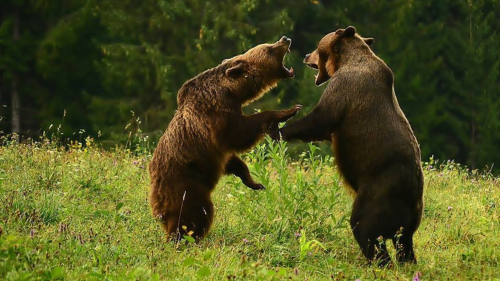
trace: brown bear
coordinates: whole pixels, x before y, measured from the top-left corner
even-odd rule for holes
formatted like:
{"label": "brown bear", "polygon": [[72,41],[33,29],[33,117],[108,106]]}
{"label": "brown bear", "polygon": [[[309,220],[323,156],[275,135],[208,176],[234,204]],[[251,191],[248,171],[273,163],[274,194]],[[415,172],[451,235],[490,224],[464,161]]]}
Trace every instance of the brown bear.
{"label": "brown bear", "polygon": [[355,28],[351,26],[331,33],[322,38],[316,50],[305,57],[304,63],[310,67],[319,71],[314,82],[318,86],[330,79],[331,80],[314,109],[303,118],[282,128],[280,132],[284,140],[321,141],[331,141],[338,169],[346,184],[355,195],[350,222],[353,233],[363,253],[369,261],[376,260],[382,265],[387,265],[390,261],[384,240],[391,239],[397,248],[397,261],[402,262],[416,262],[413,246],[413,235],[420,223],[423,205],[423,188],[424,180],[421,166],[420,149],[409,123],[398,104],[394,90],[394,77],[390,68],[378,57],[372,51],[369,46],[373,42],[373,38],[363,38],[356,34]]}
{"label": "brown bear", "polygon": [[178,109],[158,144],[149,167],[151,181],[150,202],[153,217],[158,218],[170,238],[179,239],[184,235],[190,235],[198,240],[206,235],[212,223],[214,212],[210,195],[223,174],[233,174],[239,177],[247,187],[257,190],[265,188],[253,180],[246,164],[236,155],[253,147],[260,139],[280,122],[284,122],[295,115],[301,106],[297,105],[287,110],[277,111],[267,111],[247,116],[243,115],[242,106],[259,98],[277,84],[280,80],[294,77],[293,68],[287,69],[283,64],[284,57],[290,50],[291,40],[283,36],[280,40],[273,44],[261,44],[249,50],[245,53],[223,61],[221,64],[198,75],[185,83],[178,92],[177,100]]}

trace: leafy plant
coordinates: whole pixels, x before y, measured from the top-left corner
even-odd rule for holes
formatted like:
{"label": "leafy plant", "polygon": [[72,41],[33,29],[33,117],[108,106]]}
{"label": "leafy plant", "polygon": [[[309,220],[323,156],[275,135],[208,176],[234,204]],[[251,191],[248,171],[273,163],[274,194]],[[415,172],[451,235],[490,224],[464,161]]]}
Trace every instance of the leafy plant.
{"label": "leafy plant", "polygon": [[303,261],[308,255],[312,254],[312,251],[315,246],[318,246],[326,250],[325,246],[321,243],[318,241],[314,239],[310,240],[307,240],[306,235],[306,230],[302,229],[300,233],[300,237],[299,241],[300,245],[300,260]]}

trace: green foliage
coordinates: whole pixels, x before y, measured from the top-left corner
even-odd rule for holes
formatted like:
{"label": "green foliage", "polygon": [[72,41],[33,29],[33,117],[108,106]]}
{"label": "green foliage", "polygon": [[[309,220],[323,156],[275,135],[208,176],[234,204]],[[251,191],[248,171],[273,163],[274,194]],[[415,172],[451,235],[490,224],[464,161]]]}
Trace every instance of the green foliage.
{"label": "green foliage", "polygon": [[[468,171],[453,161],[438,161],[432,158],[424,164],[425,178],[425,205],[423,221],[415,236],[415,249],[419,264],[383,269],[367,265],[347,225],[353,200],[343,188],[330,157],[319,156],[317,147],[313,146],[296,161],[289,161],[286,144],[266,141],[244,156],[254,177],[266,184],[266,191],[254,191],[244,186],[238,178],[224,176],[212,196],[216,210],[214,224],[208,237],[197,244],[166,242],[163,230],[151,215],[147,197],[149,180],[146,168],[151,158],[150,152],[137,153],[126,148],[106,151],[99,148],[89,139],[83,144],[76,142],[64,145],[45,140],[38,142],[33,141],[22,143],[3,141],[0,151],[0,280],[220,280],[224,279],[253,280],[322,280],[327,279],[350,280],[408,280],[417,275],[426,280],[461,279],[495,280],[500,270],[500,257],[497,250],[500,245],[500,179],[476,170]],[[388,244],[392,256],[396,251]]]}
{"label": "green foliage", "polygon": [[432,156],[443,160],[453,158],[472,167],[482,167],[496,163],[500,160],[499,134],[500,114],[498,107],[500,100],[497,94],[500,90],[499,77],[500,48],[497,40],[493,39],[500,34],[500,26],[493,18],[498,17],[500,9],[497,1],[443,1],[431,3],[431,1],[412,1],[410,5],[402,5],[400,17],[392,25],[395,32],[391,35],[398,38],[388,49],[390,55],[385,58],[394,71],[396,78],[396,92],[403,108],[409,118],[419,140],[424,158]]}
{"label": "green foliage", "polygon": [[316,246],[319,246],[325,250],[326,250],[322,243],[321,243],[317,240],[307,240],[306,237],[306,231],[304,230],[299,234],[300,236],[300,260],[304,260],[307,255],[311,254],[312,249]]}
{"label": "green foliage", "polygon": [[[396,93],[421,145],[423,158],[453,159],[472,168],[490,167],[495,171],[500,161],[500,47],[498,37],[500,33],[500,6],[497,0],[423,1],[404,0],[390,1],[377,0],[347,1],[294,1],[232,0],[228,1],[172,0],[147,1],[79,0],[64,1],[64,5],[51,1],[6,0],[2,2],[3,12],[0,25],[0,80],[0,131],[10,133],[12,78],[17,76],[21,103],[22,135],[39,136],[51,126],[59,127],[60,137],[76,140],[81,129],[110,147],[127,141],[125,126],[141,120],[142,137],[157,140],[166,127],[176,108],[176,93],[185,81],[228,58],[245,51],[256,44],[276,41],[282,34],[293,38],[292,53],[287,56],[286,64],[293,66],[297,77],[283,82],[266,96],[245,110],[249,114],[257,108],[268,109],[285,108],[298,103],[305,105],[300,115],[306,114],[317,102],[324,88],[313,86],[314,72],[303,65],[302,58],[314,49],[322,36],[340,27],[355,25],[362,36],[375,38],[374,50],[393,69],[396,79]],[[21,22],[18,39],[14,40],[13,31],[16,18]],[[297,158],[303,147],[291,146],[289,153]]]}

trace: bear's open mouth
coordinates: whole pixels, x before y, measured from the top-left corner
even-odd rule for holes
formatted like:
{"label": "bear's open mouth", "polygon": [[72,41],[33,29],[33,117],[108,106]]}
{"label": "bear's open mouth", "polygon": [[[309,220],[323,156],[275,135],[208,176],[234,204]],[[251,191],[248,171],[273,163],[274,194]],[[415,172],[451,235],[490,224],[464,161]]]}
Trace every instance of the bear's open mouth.
{"label": "bear's open mouth", "polygon": [[313,69],[318,70],[318,68],[319,68],[317,64],[313,63],[306,63],[307,66]]}
{"label": "bear's open mouth", "polygon": [[[310,62],[306,62],[305,64],[309,67],[316,70],[319,70],[319,67],[318,66],[316,63]],[[319,71],[318,71],[317,75],[316,73],[314,77],[315,77],[315,81],[317,81],[318,75],[319,75]]]}
{"label": "bear's open mouth", "polygon": [[288,75],[288,77],[292,78],[295,77],[295,74],[292,67],[291,66],[289,70],[285,65],[285,60],[286,54],[290,53],[290,46],[292,46],[292,39],[291,39],[284,36],[277,42],[281,44],[286,48],[284,53],[283,54],[282,65],[283,63],[283,68]]}
{"label": "bear's open mouth", "polygon": [[287,51],[286,51],[284,56],[283,57],[283,67],[286,71],[290,77],[295,77],[295,74],[293,70],[293,66],[292,68],[291,66],[289,70],[285,65],[285,58],[287,53],[290,53],[290,48],[289,46]]}

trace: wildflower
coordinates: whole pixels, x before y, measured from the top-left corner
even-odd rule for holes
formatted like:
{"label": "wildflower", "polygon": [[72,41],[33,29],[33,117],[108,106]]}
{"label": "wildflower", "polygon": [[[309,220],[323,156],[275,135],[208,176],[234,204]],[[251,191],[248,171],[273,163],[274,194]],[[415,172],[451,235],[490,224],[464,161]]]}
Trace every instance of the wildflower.
{"label": "wildflower", "polygon": [[298,232],[293,235],[298,238],[299,237],[301,237],[301,234]]}
{"label": "wildflower", "polygon": [[249,242],[245,237],[243,240],[244,243],[248,243]]}
{"label": "wildflower", "polygon": [[412,281],[420,281],[420,276],[421,278],[422,274],[420,271],[417,271],[415,274],[414,279],[413,277]]}
{"label": "wildflower", "polygon": [[133,163],[135,165],[139,164],[138,163],[138,161],[134,160]]}
{"label": "wildflower", "polygon": [[294,268],[294,274],[297,275],[299,274],[298,268]]}
{"label": "wildflower", "polygon": [[449,206],[448,206],[447,210],[449,211],[453,209],[453,207]]}
{"label": "wildflower", "polygon": [[31,229],[30,233],[30,237],[34,237],[34,229]]}

